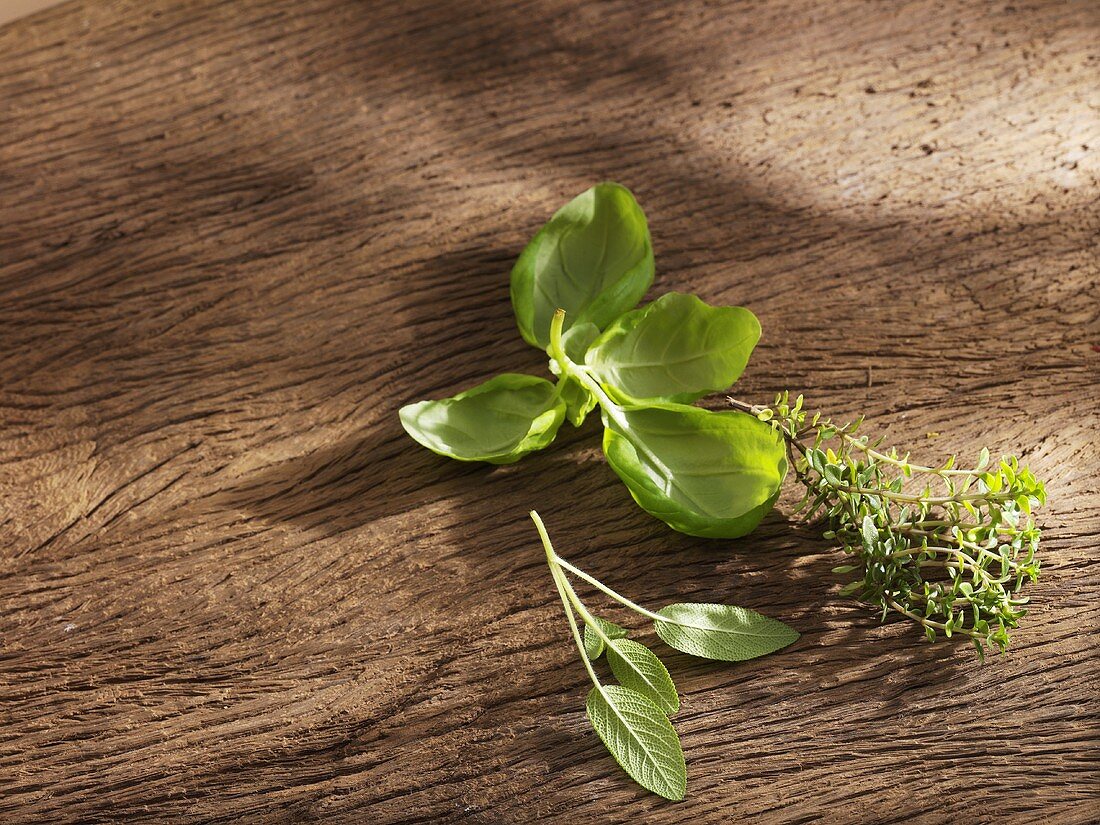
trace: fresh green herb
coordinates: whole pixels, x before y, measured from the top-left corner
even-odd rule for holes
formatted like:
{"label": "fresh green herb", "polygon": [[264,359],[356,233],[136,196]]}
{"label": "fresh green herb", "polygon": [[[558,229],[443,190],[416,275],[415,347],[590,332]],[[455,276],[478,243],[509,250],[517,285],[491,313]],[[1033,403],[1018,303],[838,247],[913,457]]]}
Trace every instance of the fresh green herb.
{"label": "fresh green herb", "polygon": [[689,406],[691,401],[730,386],[741,374],[761,333],[759,323],[749,310],[738,307],[711,307],[695,296],[672,293],[629,313],[653,280],[653,256],[645,217],[627,188],[609,182],[590,189],[559,210],[521,254],[512,272],[511,294],[519,329],[527,342],[546,349],[557,385],[532,376],[504,375],[452,398],[409,405],[401,410],[402,424],[415,440],[439,454],[463,460],[509,463],[552,442],[564,417],[578,427],[597,405],[605,428],[603,447],[610,464],[643,509],[685,534],[719,538],[739,537],[754,529],[777,498],[788,467],[783,442],[770,426],[753,418]]}
{"label": "fresh green herb", "polygon": [[624,628],[611,622],[597,618],[596,622],[603,632],[601,636],[586,624],[584,631],[584,649],[590,659],[595,660],[601,656],[605,649],[603,638],[618,639],[625,638],[628,634]]}
{"label": "fresh green herb", "polygon": [[[747,609],[709,604],[676,603],[654,612],[641,607],[557,555],[538,512],[529,513],[535,524],[579,654],[593,684],[586,703],[588,719],[610,753],[631,778],[650,791],[671,800],[683,799],[686,788],[686,766],[679,738],[668,717],[678,711],[680,704],[677,690],[665,666],[649,648],[626,637],[627,630],[594,615],[580,599],[566,575],[571,574],[622,605],[654,622],[656,634],[672,647],[697,657],[727,661],[740,661],[773,652],[797,641],[798,633],[782,623]],[[601,683],[592,662],[603,654],[619,685]],[[584,627],[583,639],[578,624],[578,616]]]}
{"label": "fresh green herb", "polygon": [[737,416],[724,415],[685,405],[670,404],[648,407],[620,407],[602,398],[605,430],[603,444],[608,461],[642,508],[684,534],[722,539],[741,536],[752,531],[775,502],[788,465],[774,435],[744,424]]}
{"label": "fresh green herb", "polygon": [[614,322],[588,349],[584,362],[591,376],[626,399],[657,399],[682,403],[689,403],[707,394],[730,386],[740,377],[760,336],[760,323],[750,311],[741,307],[711,307],[694,295],[669,293],[641,309],[627,313]]}
{"label": "fresh green herb", "polygon": [[482,461],[495,464],[513,463],[529,452],[543,448],[552,442],[565,416],[565,404],[555,386],[545,379],[523,374],[501,374],[476,387],[441,401],[423,401],[400,409],[400,418],[405,429],[419,443],[438,454],[464,461]]}
{"label": "fresh green herb", "polygon": [[550,320],[559,308],[568,313],[566,327],[587,323],[603,328],[638,303],[653,282],[654,258],[645,215],[628,189],[613,183],[604,183],[591,188],[561,208],[535,236],[521,254],[511,273],[511,295],[518,325],[523,338],[533,346],[544,350],[549,343]]}
{"label": "fresh green herb", "polygon": [[656,623],[656,634],[671,647],[694,656],[716,660],[733,662],[746,660],[760,656],[790,644],[798,636],[789,627],[780,622],[743,608],[712,604],[676,603],[661,609],[658,613],[665,620]]}
{"label": "fresh green herb", "polygon": [[956,468],[953,455],[942,466],[923,466],[857,432],[863,420],[841,425],[804,412],[802,395],[793,401],[783,392],[771,407],[755,406],[730,399],[735,408],[771,423],[787,442],[794,471],[806,490],[801,506],[809,521],[822,514],[830,525],[824,537],[837,540],[856,563],[836,567],[833,572],[858,576],[841,591],[880,607],[884,619],[891,610],[919,623],[931,642],[938,634],[967,636],[983,658],[985,647],[1005,649],[1029,599],[1018,595],[1025,583],[1037,580],[1040,564],[1036,556],[1041,533],[1032,520],[1031,509],[1046,502],[1045,486],[1012,455],[991,464],[989,451],[983,447],[973,468]]}

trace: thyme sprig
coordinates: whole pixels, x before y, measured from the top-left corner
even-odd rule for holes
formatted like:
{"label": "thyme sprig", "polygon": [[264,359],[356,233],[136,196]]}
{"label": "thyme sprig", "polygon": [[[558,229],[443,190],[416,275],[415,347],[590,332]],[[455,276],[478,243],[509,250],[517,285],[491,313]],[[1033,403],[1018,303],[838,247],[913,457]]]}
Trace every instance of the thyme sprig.
{"label": "thyme sprig", "polygon": [[798,509],[809,522],[823,515],[829,526],[823,537],[837,540],[854,563],[834,567],[835,574],[857,574],[841,591],[881,608],[883,621],[891,610],[920,624],[929,640],[956,634],[969,637],[983,659],[986,647],[1006,650],[1009,634],[1026,612],[1027,598],[1019,595],[1024,585],[1038,579],[1040,563],[1036,555],[1041,535],[1032,518],[1032,508],[1046,503],[1045,486],[1012,455],[991,463],[989,450],[983,447],[973,468],[958,468],[952,455],[941,467],[913,464],[909,456],[858,433],[863,418],[842,425],[803,410],[803,396],[793,399],[784,391],[769,408],[729,399],[734,407],[770,423],[785,438],[793,469],[806,491]]}

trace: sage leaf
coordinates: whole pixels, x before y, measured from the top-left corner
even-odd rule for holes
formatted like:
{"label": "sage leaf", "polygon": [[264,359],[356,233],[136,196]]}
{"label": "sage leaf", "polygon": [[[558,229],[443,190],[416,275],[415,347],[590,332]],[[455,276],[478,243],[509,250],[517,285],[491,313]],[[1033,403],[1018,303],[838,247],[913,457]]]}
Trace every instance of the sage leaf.
{"label": "sage leaf", "polygon": [[655,654],[642,644],[625,638],[613,639],[606,652],[609,665],[614,675],[623,686],[637,691],[648,698],[668,715],[675,713],[679,708],[679,698],[674,684],[665,666]]}
{"label": "sage leaf", "polygon": [[[574,427],[580,427],[588,414],[597,404],[597,398],[578,381],[574,377],[567,376],[560,379],[562,386],[561,396],[566,404],[566,417]],[[586,352],[591,344],[600,334],[600,329],[593,324],[586,322],[573,326],[564,333],[562,340],[563,348],[569,358],[576,363],[583,363]],[[555,371],[557,367],[556,362],[551,358],[551,371]]]}
{"label": "sage leaf", "polygon": [[[584,644],[585,652],[590,660],[596,660],[604,653],[605,644],[602,638],[594,632],[592,628],[586,624],[584,631]],[[612,639],[620,639],[627,636],[627,630],[618,625],[598,617],[594,617],[606,636]]]}
{"label": "sage leaf", "polygon": [[742,537],[756,527],[777,498],[788,467],[783,441],[771,426],[738,412],[720,413],[680,404],[660,404],[652,406],[604,409],[604,451],[612,468],[621,478],[640,507],[674,529],[689,535],[714,538]]}
{"label": "sage leaf", "polygon": [[694,656],[723,661],[742,661],[770,653],[787,646],[799,638],[799,634],[786,624],[748,609],[717,604],[677,603],[665,607],[657,612],[664,620],[654,622],[657,635],[671,647]]}
{"label": "sage leaf", "polygon": [[646,306],[623,315],[610,326],[588,350],[585,362],[599,381],[612,387],[615,392],[632,399],[664,399],[687,403],[713,392],[726,389],[740,377],[760,336],[760,324],[752,312],[742,307],[712,307],[693,295],[670,292]]}
{"label": "sage leaf", "polygon": [[532,451],[544,448],[552,442],[565,416],[566,405],[550,382],[535,376],[509,373],[497,376],[478,386],[447,399],[414,403],[401,408],[399,414],[402,425],[412,438],[437,454],[464,461],[482,461],[494,464],[513,463]]}
{"label": "sage leaf", "polygon": [[672,801],[683,800],[686,788],[686,765],[678,736],[667,716],[658,706],[637,691],[618,685],[595,686],[588,695],[586,706],[588,719],[610,753],[631,778],[648,790]]}
{"label": "sage leaf", "polygon": [[544,350],[548,345],[551,319],[558,308],[566,310],[565,329],[587,321],[601,328],[637,304],[652,283],[654,272],[653,252],[645,216],[629,190],[616,183],[601,183],[578,196],[560,209],[534,237],[520,255],[511,273],[511,296],[519,330],[528,343]]}

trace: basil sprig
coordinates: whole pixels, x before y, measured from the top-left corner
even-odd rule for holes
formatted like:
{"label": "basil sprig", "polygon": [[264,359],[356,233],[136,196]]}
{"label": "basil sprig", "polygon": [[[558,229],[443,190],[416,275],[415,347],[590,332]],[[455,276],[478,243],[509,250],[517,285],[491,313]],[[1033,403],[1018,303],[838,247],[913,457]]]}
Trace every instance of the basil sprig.
{"label": "basil sprig", "polygon": [[752,312],[740,307],[712,307],[693,295],[671,293],[632,311],[653,280],[653,253],[644,214],[627,188],[608,182],[586,191],[557,212],[524,249],[511,273],[511,296],[519,329],[526,341],[547,351],[556,383],[532,376],[505,374],[449,399],[416,403],[401,409],[401,423],[415,440],[438,454],[461,460],[508,464],[552,443],[564,418],[578,427],[598,405],[605,430],[602,446],[610,464],[641,508],[682,533],[724,539],[742,536],[754,529],[775,501],[788,467],[783,439],[769,424],[733,411],[713,412],[689,404],[706,394],[728,388],[742,374],[761,331]]}
{"label": "basil sprig", "polygon": [[[686,790],[687,768],[678,735],[668,718],[680,709],[680,699],[671,676],[659,658],[647,646],[628,638],[626,629],[594,615],[580,599],[569,579],[571,574],[627,608],[652,621],[656,635],[671,647],[695,657],[724,661],[742,661],[782,649],[800,638],[798,633],[783,623],[744,608],[712,604],[676,603],[655,612],[642,607],[557,555],[538,512],[531,512],[580,657],[593,684],[586,702],[587,717],[610,753],[631,778],[650,791],[671,800],[682,800]],[[593,664],[602,654],[619,685],[603,683]],[[583,638],[577,619],[584,625]]]}

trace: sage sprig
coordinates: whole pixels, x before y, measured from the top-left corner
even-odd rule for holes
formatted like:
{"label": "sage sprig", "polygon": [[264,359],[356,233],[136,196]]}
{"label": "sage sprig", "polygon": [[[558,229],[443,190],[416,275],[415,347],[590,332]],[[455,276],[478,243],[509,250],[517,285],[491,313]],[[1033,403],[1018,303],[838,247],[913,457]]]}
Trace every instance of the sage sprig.
{"label": "sage sprig", "polygon": [[953,455],[941,466],[924,466],[858,432],[863,419],[842,425],[803,411],[803,397],[781,393],[771,407],[751,405],[731,399],[733,406],[773,425],[788,444],[792,467],[806,490],[799,508],[809,521],[823,515],[828,524],[824,537],[837,540],[854,562],[836,567],[834,573],[857,576],[840,591],[878,606],[884,619],[892,610],[919,624],[931,642],[939,635],[968,637],[983,658],[986,647],[1006,650],[1010,632],[1025,614],[1028,599],[1019,594],[1026,583],[1036,581],[1041,566],[1036,554],[1041,536],[1030,513],[1047,499],[1044,485],[1012,455],[993,461],[984,447],[971,468],[958,468]]}
{"label": "sage sprig", "polygon": [[[687,770],[679,738],[668,717],[679,710],[680,702],[676,687],[666,667],[648,647],[629,638],[625,628],[594,615],[581,600],[569,580],[569,574],[585,582],[623,606],[653,621],[656,634],[669,646],[696,657],[726,661],[741,661],[774,652],[794,642],[800,634],[781,622],[747,609],[722,605],[677,603],[655,612],[642,607],[558,556],[538,512],[531,511],[576,647],[592,683],[586,703],[587,716],[601,741],[627,774],[646,789],[673,801],[683,799],[686,789]],[[602,683],[592,663],[603,655],[619,684]],[[583,637],[577,621],[584,625]]]}

